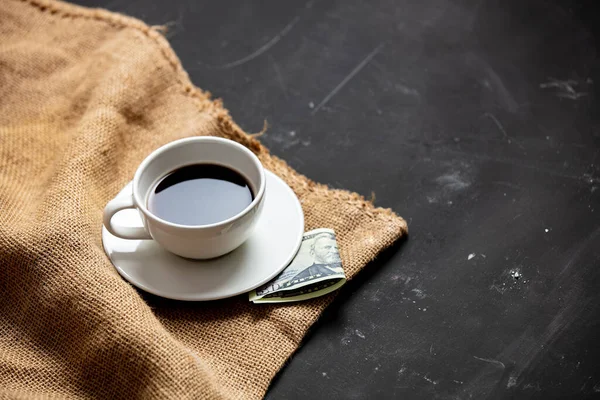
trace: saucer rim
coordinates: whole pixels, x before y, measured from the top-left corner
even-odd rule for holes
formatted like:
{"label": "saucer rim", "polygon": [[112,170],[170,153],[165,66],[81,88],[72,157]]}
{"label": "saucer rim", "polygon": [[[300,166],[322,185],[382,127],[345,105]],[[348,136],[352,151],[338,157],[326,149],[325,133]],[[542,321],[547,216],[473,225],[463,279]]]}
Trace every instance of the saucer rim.
{"label": "saucer rim", "polygon": [[[104,252],[109,261],[119,274],[124,279],[130,284],[143,291],[159,297],[173,300],[195,302],[220,300],[234,297],[245,294],[270,281],[285,269],[292,261],[297,254],[302,242],[303,236],[305,229],[305,222],[304,213],[299,199],[286,182],[274,173],[265,168],[265,175],[269,175],[278,180],[294,199],[294,205],[299,212],[302,222],[301,234],[299,234],[293,249],[288,257],[281,267],[274,269],[273,273],[268,276],[256,284],[250,285],[248,288],[220,296],[203,297],[197,293],[192,295],[182,296],[167,294],[153,288],[149,288],[145,285],[130,277],[122,268],[115,265],[109,254],[105,240],[105,234],[110,234],[103,225],[101,238]],[[133,182],[129,181],[118,194]],[[208,261],[197,260],[197,262],[206,262]],[[236,251],[236,248],[228,254]],[[264,214],[258,218],[264,217]],[[176,254],[172,256],[178,257]]]}

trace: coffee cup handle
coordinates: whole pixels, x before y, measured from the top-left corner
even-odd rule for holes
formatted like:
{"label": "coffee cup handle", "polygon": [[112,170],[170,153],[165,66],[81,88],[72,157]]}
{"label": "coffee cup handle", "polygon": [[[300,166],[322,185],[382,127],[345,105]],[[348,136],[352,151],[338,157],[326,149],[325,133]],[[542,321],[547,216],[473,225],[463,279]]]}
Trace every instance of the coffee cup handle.
{"label": "coffee cup handle", "polygon": [[118,197],[110,201],[105,207],[103,217],[103,223],[107,230],[113,235],[122,239],[137,240],[153,239],[144,227],[130,227],[113,224],[112,219],[114,215],[120,211],[127,209],[135,209],[136,207],[133,201],[133,196],[130,195],[126,197]]}

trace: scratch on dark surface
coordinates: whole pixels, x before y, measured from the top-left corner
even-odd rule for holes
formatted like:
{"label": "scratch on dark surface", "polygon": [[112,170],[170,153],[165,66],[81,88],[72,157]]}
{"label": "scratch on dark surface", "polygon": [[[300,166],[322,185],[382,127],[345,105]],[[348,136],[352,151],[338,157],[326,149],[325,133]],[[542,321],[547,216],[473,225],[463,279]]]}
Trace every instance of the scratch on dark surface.
{"label": "scratch on dark surface", "polygon": [[550,78],[549,82],[544,83],[540,84],[540,88],[543,89],[555,88],[557,91],[556,96],[563,98],[567,98],[572,100],[576,100],[583,96],[587,96],[589,94],[586,92],[579,92],[573,87],[579,85],[579,82],[572,80],[559,80]]}
{"label": "scratch on dark surface", "polygon": [[466,59],[467,64],[483,72],[488,78],[483,80],[484,86],[494,92],[497,96],[500,103],[504,109],[512,113],[518,112],[519,105],[505,85],[499,74],[495,71],[489,63],[480,57],[473,53],[468,53]]}
{"label": "scratch on dark surface", "polygon": [[452,171],[454,172],[449,172],[435,179],[436,183],[442,185],[443,187],[452,191],[458,191],[467,188],[471,185],[471,182],[464,177],[461,173],[457,171]]}
{"label": "scratch on dark surface", "polygon": [[520,185],[505,181],[492,181],[493,184],[495,184],[508,187],[515,189],[522,189]]}
{"label": "scratch on dark surface", "polygon": [[[267,51],[279,42],[282,38],[286,36],[299,21],[302,15],[297,15],[278,33],[266,43],[262,46],[253,52],[244,57],[228,63],[221,65],[212,66],[203,64],[205,67],[213,69],[227,69],[235,67],[246,63],[258,57]],[[311,8],[314,1],[309,1],[304,8],[307,9]]]}
{"label": "scratch on dark surface", "polygon": [[527,390],[528,388],[537,392],[542,390],[540,385],[539,382],[534,382],[536,383],[528,383],[523,386],[523,389]]}
{"label": "scratch on dark surface", "polygon": [[511,142],[509,137],[501,123],[499,121],[493,114],[485,112],[484,116],[490,118],[495,123],[498,128],[502,133],[504,137],[508,140],[509,144]]}
{"label": "scratch on dark surface", "polygon": [[501,287],[494,283],[489,288],[491,291],[492,289],[494,290],[501,294],[503,294],[505,293],[507,289],[505,287]]}
{"label": "scratch on dark surface", "polygon": [[487,112],[483,114],[483,117],[487,117],[491,119],[493,121],[509,144],[511,144],[513,140],[520,148],[524,147],[516,140],[508,135],[502,124],[500,122],[494,115],[488,112]]}
{"label": "scratch on dark surface", "polygon": [[401,83],[396,83],[394,86],[396,90],[400,91],[403,94],[409,96],[413,96],[419,98],[420,98],[420,94],[418,90],[409,87]]}
{"label": "scratch on dark surface", "polygon": [[505,364],[500,361],[492,359],[477,357],[478,356],[474,356],[472,357],[476,359],[485,362],[490,363],[499,367],[503,369],[506,369]]}
{"label": "scratch on dark surface", "polygon": [[497,89],[500,95],[501,100],[504,104],[505,108],[510,112],[514,113],[518,110],[519,106],[506,87],[502,81],[499,75],[489,66],[487,70],[488,75]]}
{"label": "scratch on dark surface", "polygon": [[439,380],[434,380],[428,377],[428,374],[424,375],[426,376],[422,376],[423,379],[430,383],[434,385],[437,385],[439,382]]}
{"label": "scratch on dark surface", "polygon": [[278,65],[277,63],[272,56],[268,56],[273,66],[277,80],[281,89],[283,93],[286,98],[288,97],[287,90],[284,80]]}
{"label": "scratch on dark surface", "polygon": [[332,98],[351,80],[380,52],[384,45],[385,44],[381,43],[358,64],[337,86],[315,107],[311,113],[313,115],[321,109]]}
{"label": "scratch on dark surface", "polygon": [[572,100],[576,100],[580,98],[581,97],[587,96],[589,94],[586,92],[578,92],[576,93],[561,93],[557,94],[557,97],[563,98],[567,98]]}
{"label": "scratch on dark surface", "polygon": [[216,66],[207,66],[215,69],[227,69],[235,67],[246,63],[258,57],[267,51],[280,41],[285,35],[287,35],[300,19],[300,16],[296,16],[293,20],[288,23],[281,31],[266,43],[262,46],[253,52],[246,56],[237,60],[222,65]]}
{"label": "scratch on dark surface", "polygon": [[514,221],[523,215],[522,214],[522,213],[518,214],[513,218],[513,222]]}
{"label": "scratch on dark surface", "polygon": [[[478,392],[478,398],[503,398],[501,397],[494,397],[491,395],[494,390],[498,390],[505,382],[509,381],[513,368],[511,363],[508,367],[502,362],[503,367],[495,362],[489,362],[490,359],[479,359],[490,365],[479,368],[477,374],[469,379],[461,389],[461,394],[460,398],[475,398],[471,395],[475,392]],[[516,351],[520,350],[519,346],[523,341],[528,329],[525,333],[521,334],[520,337],[511,343],[501,356],[504,359],[512,360],[517,357],[512,353],[512,349]],[[505,354],[508,350],[509,354]],[[520,356],[519,352],[516,356]]]}
{"label": "scratch on dark surface", "polygon": [[600,228],[598,228],[585,240],[578,246],[574,252],[560,272],[559,277],[560,277],[564,274],[574,265],[574,261],[576,261],[579,257],[583,251],[585,249],[593,242],[600,233]]}

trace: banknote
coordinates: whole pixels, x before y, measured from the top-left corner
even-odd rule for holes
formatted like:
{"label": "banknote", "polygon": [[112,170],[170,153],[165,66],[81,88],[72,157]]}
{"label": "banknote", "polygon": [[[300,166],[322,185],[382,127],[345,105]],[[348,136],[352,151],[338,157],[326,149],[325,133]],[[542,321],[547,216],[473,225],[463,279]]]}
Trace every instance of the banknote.
{"label": "banknote", "polygon": [[305,233],[299,250],[291,263],[273,280],[249,293],[249,300],[255,303],[273,303],[299,301],[321,296],[337,289],[345,283],[346,279],[340,257],[335,234],[332,229],[320,228]]}

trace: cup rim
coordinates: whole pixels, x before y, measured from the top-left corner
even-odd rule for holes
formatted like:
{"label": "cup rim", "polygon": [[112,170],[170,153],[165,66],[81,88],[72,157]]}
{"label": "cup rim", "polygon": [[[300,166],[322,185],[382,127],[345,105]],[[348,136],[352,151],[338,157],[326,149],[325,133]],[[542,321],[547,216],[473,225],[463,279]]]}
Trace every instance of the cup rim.
{"label": "cup rim", "polygon": [[[174,228],[188,230],[192,230],[216,228],[227,225],[243,217],[258,205],[263,198],[266,187],[266,178],[264,168],[256,155],[246,147],[235,141],[224,138],[208,136],[196,136],[173,141],[162,146],[150,153],[142,162],[136,171],[134,176],[132,189],[134,202],[139,210],[143,213],[145,217],[155,222]],[[174,223],[161,218],[149,211],[145,204],[145,201],[141,201],[138,191],[138,185],[142,175],[150,163],[160,154],[171,149],[191,142],[205,142],[220,143],[231,146],[247,155],[258,168],[260,175],[260,184],[256,195],[251,203],[244,209],[237,214],[225,220],[211,224],[201,225],[186,225]]]}

